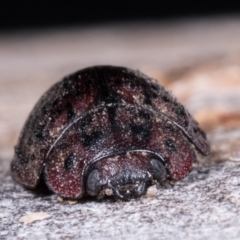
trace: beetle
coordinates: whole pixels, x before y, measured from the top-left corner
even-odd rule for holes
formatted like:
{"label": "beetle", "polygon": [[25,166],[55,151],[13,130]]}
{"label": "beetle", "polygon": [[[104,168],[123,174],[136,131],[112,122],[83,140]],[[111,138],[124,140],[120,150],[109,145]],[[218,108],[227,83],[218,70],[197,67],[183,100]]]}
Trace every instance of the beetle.
{"label": "beetle", "polygon": [[101,193],[107,192],[112,194],[118,199],[126,200],[139,197],[146,194],[147,188],[155,181],[162,182],[168,179],[179,180],[185,177],[192,169],[192,164],[196,159],[195,150],[204,155],[209,155],[210,149],[205,133],[199,128],[198,124],[181,104],[155,80],[139,72],[124,67],[108,66],[94,66],[73,73],[51,87],[39,100],[30,114],[20,135],[11,165],[12,178],[29,188],[35,188],[42,177],[50,189],[57,194],[65,198],[78,199],[86,195],[97,196]]}

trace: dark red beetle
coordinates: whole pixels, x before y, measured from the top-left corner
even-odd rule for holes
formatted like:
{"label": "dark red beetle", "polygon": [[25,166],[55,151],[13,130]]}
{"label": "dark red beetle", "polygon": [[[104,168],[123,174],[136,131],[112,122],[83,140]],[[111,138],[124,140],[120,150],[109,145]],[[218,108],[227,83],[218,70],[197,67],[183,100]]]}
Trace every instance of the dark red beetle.
{"label": "dark red beetle", "polygon": [[105,66],[98,66],[81,70],[65,78],[50,88],[41,98],[32,111],[24,127],[15,150],[15,155],[11,165],[12,176],[17,181],[30,188],[35,188],[43,175],[48,188],[63,197],[77,199],[86,195],[95,196],[109,189],[118,198],[126,200],[132,198],[136,198],[146,193],[147,187],[152,184],[154,180],[160,182],[169,178],[175,180],[183,179],[191,170],[192,164],[196,159],[194,148],[203,155],[209,155],[209,146],[205,135],[196,122],[182,105],[154,80],[137,71],[121,67]]}

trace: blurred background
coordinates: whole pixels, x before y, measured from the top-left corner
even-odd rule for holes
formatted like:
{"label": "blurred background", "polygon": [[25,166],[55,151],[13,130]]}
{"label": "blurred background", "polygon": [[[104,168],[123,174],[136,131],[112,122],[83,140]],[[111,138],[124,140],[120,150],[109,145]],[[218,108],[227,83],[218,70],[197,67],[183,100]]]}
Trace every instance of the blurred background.
{"label": "blurred background", "polygon": [[55,27],[91,24],[96,24],[114,22],[120,22],[154,20],[173,19],[180,18],[218,15],[221,14],[237,14],[240,9],[239,1],[235,0],[225,0],[221,1],[207,0],[196,1],[186,0],[182,0],[178,1],[174,0],[162,1],[146,1],[142,0],[138,1],[116,0],[111,1],[107,0],[95,1],[97,0],[79,0],[59,1],[55,0],[49,1],[45,0],[39,1],[21,0],[23,1],[3,0],[1,4],[0,25],[1,29],[14,29],[47,27]]}

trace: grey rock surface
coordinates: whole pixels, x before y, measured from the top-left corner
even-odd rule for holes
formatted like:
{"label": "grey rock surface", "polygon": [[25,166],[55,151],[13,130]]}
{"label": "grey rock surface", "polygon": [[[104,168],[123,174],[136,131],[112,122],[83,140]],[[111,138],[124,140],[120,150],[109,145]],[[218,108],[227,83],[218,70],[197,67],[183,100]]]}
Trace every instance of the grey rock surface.
{"label": "grey rock surface", "polygon": [[[63,202],[55,195],[47,192],[27,190],[12,180],[8,172],[9,162],[1,160],[0,185],[0,217],[1,221],[0,232],[0,239],[106,239],[135,239],[136,235],[140,239],[239,239],[240,233],[239,224],[240,200],[240,159],[233,161],[225,161],[217,156],[211,155],[209,159],[195,164],[194,169],[190,175],[178,182],[168,182],[159,188],[154,196],[147,196],[128,202],[117,202],[106,200],[99,201],[91,199],[82,200],[76,203]],[[30,223],[19,222],[20,218],[34,212],[43,212],[48,214],[48,218]]]}

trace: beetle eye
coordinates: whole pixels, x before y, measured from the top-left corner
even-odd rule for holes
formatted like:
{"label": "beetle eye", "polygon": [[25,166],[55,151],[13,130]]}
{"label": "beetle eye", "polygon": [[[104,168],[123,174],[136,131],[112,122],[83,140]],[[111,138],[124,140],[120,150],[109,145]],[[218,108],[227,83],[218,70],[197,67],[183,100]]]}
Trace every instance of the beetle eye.
{"label": "beetle eye", "polygon": [[87,190],[88,195],[93,196],[97,196],[101,188],[100,184],[99,183],[100,178],[99,173],[100,172],[96,169],[92,170],[94,171],[91,171],[87,179],[86,188],[86,192]]}
{"label": "beetle eye", "polygon": [[165,180],[166,180],[167,176],[167,172],[165,167],[161,161],[156,159],[151,159],[151,162],[150,160],[153,170],[154,177],[157,181],[161,182]]}

